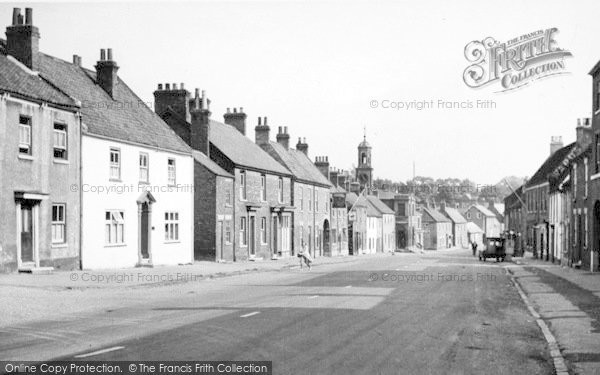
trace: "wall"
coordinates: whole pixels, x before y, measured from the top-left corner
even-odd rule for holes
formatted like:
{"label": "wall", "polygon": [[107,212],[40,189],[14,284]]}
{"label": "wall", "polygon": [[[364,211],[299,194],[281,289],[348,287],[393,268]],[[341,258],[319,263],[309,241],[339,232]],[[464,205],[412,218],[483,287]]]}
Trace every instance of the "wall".
{"label": "wall", "polygon": [[[193,262],[193,211],[194,207],[193,178],[194,163],[191,156],[167,152],[141,146],[106,140],[84,135],[82,143],[83,153],[83,171],[82,180],[83,202],[83,240],[82,259],[84,268],[110,268],[133,267],[138,263],[139,244],[138,209],[137,199],[144,195],[145,191],[150,190],[156,201],[152,206],[151,225],[152,229],[149,241],[151,245],[152,261],[154,265],[175,265]],[[119,210],[124,212],[125,233],[123,245],[105,245],[105,214],[106,210]],[[179,241],[169,242],[165,240],[165,211],[179,212]],[[109,154],[111,146],[121,150],[121,181],[110,181]],[[146,152],[149,156],[149,184],[139,184],[139,152]],[[173,157],[176,161],[176,186],[172,187],[168,186],[168,174],[167,159]]]}

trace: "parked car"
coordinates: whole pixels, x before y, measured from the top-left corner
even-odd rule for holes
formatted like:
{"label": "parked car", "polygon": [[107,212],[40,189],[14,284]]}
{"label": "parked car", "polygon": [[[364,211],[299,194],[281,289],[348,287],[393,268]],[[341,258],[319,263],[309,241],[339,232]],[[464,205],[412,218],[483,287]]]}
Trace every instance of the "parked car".
{"label": "parked car", "polygon": [[479,250],[479,260],[486,261],[487,258],[496,258],[496,262],[504,261],[506,256],[505,245],[505,239],[498,237],[488,237],[486,240],[483,248]]}

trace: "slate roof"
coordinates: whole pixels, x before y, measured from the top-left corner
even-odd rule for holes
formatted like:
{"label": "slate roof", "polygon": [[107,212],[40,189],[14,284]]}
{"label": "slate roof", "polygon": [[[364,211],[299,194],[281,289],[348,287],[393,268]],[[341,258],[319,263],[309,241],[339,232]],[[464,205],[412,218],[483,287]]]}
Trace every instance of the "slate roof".
{"label": "slate roof", "polygon": [[456,224],[460,224],[467,223],[467,221],[460,213],[457,209],[449,207],[445,207],[445,213],[448,218],[453,222]]}
{"label": "slate roof", "polygon": [[441,213],[438,211],[434,209],[428,208],[423,207],[422,211],[426,213],[436,222],[450,222],[450,219],[449,219]]}
{"label": "slate roof", "polygon": [[333,185],[330,182],[311,161],[304,152],[289,148],[287,151],[283,145],[272,141],[267,144],[262,145],[263,149],[276,160],[290,170],[297,179],[302,181],[329,187]]}
{"label": "slate roof", "polygon": [[548,176],[563,160],[571,150],[577,144],[574,142],[558,150],[548,157],[535,173],[525,186],[527,188],[535,186],[543,183],[548,182]]}
{"label": "slate roof", "polygon": [[[478,205],[473,205],[470,207],[474,207],[478,210],[483,214],[488,217],[496,217],[496,215],[488,209],[482,205],[476,204]],[[468,212],[468,209],[467,210]]]}
{"label": "slate roof", "polygon": [[377,194],[378,194],[378,198],[381,199],[391,200],[395,199],[396,193],[387,191],[378,191]]}
{"label": "slate roof", "polygon": [[96,82],[96,72],[48,55],[40,53],[40,74],[58,88],[77,100],[81,102],[81,111],[84,124],[87,128],[86,133],[167,150],[191,154],[191,150],[160,117],[153,112],[125,83],[122,79],[118,77],[112,99]]}
{"label": "slate roof", "polygon": [[384,203],[381,200],[374,196],[367,196],[367,200],[382,214],[389,214],[393,215],[396,213],[392,210]]}
{"label": "slate roof", "polygon": [[291,175],[290,171],[275,160],[260,147],[253,142],[247,137],[238,131],[235,127],[210,119],[210,142],[229,158],[233,162],[237,165],[252,168],[273,172],[286,175]]}
{"label": "slate roof", "polygon": [[356,193],[351,192],[346,195],[346,200],[350,207],[355,206],[363,207],[367,207],[367,202],[365,198],[361,195],[360,197],[356,195]]}
{"label": "slate roof", "polygon": [[234,176],[226,171],[213,161],[207,156],[203,153],[199,151],[193,150],[192,153],[195,160],[206,168],[211,172],[216,175],[225,177],[234,178]]}
{"label": "slate roof", "polygon": [[32,72],[25,66],[12,57],[8,57],[3,49],[0,48],[0,91],[29,100],[49,103],[61,108],[70,109],[74,111],[78,110],[79,103],[69,96],[55,87],[36,73]]}
{"label": "slate roof", "polygon": [[470,233],[483,233],[483,231],[478,225],[473,222],[467,222],[467,232]]}
{"label": "slate roof", "polygon": [[377,209],[373,203],[367,198],[368,199],[365,199],[367,210],[367,216],[370,217],[381,217],[383,216],[381,212]]}

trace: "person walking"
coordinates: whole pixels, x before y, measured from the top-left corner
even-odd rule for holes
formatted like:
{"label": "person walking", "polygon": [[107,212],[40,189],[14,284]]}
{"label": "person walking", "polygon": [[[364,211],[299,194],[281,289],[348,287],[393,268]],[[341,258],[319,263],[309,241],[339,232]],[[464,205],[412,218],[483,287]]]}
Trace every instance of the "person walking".
{"label": "person walking", "polygon": [[473,241],[471,245],[473,254],[473,256],[476,256],[477,248],[478,246],[476,241]]}

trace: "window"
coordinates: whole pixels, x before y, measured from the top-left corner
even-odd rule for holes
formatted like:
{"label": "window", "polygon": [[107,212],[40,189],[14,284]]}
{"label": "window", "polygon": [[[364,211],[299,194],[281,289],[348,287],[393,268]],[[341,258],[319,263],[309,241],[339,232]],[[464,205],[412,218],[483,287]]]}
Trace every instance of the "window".
{"label": "window", "polygon": [[467,219],[471,219],[471,213],[469,212],[467,212],[466,217],[467,215]]}
{"label": "window", "polygon": [[53,146],[54,158],[67,160],[67,128],[65,124],[56,123],[54,124],[53,139]]}
{"label": "window", "polygon": [[596,173],[600,172],[600,134],[596,134],[595,139],[596,137],[596,146],[595,165],[595,173]]}
{"label": "window", "polygon": [[121,174],[121,165],[120,150],[115,148],[111,148],[110,151],[110,179],[113,180],[120,180]]}
{"label": "window", "polygon": [[481,213],[479,212],[478,211],[476,215],[478,220],[479,219],[481,218]]}
{"label": "window", "polygon": [[282,177],[279,177],[278,184],[278,199],[279,203],[283,203],[284,200],[283,193],[284,188],[283,179]]}
{"label": "window", "polygon": [[245,171],[241,171],[240,174],[240,198],[241,200],[245,200],[247,199],[246,188],[246,175]]}
{"label": "window", "polygon": [[304,189],[302,188],[301,187],[299,191],[300,199],[300,210],[302,211],[304,208]]}
{"label": "window", "polygon": [[176,160],[172,158],[168,158],[168,184],[171,185],[176,185]]}
{"label": "window", "polygon": [[52,242],[53,244],[66,242],[66,215],[65,204],[52,204]]}
{"label": "window", "polygon": [[400,216],[406,216],[406,208],[404,203],[398,203],[397,210],[397,214]]}
{"label": "window", "polygon": [[262,218],[261,219],[261,224],[260,228],[261,234],[261,242],[262,244],[266,244],[267,242],[267,234],[266,225],[267,227],[266,218],[264,217]]}
{"label": "window", "polygon": [[115,244],[124,244],[124,211],[105,211],[105,243],[110,245]]}
{"label": "window", "polygon": [[32,153],[31,127],[31,118],[24,116],[19,116],[19,153],[29,155],[33,154]]}
{"label": "window", "polygon": [[596,84],[595,101],[594,105],[595,104],[594,109],[596,110],[600,109],[600,81],[597,81]]}
{"label": "window", "polygon": [[267,199],[266,188],[267,190],[266,177],[263,173],[263,175],[261,175],[261,199],[262,201],[266,201]]}
{"label": "window", "polygon": [[587,197],[588,193],[588,158],[586,158],[588,157],[584,158],[584,167],[583,165],[584,171],[584,197]]}
{"label": "window", "polygon": [[141,182],[148,183],[149,181],[149,157],[147,153],[140,153],[139,156],[139,181]]}
{"label": "window", "polygon": [[333,244],[337,243],[337,229],[335,228],[334,227],[331,231],[331,241]]}
{"label": "window", "polygon": [[312,191],[309,189],[307,189],[308,193],[308,210],[309,212],[312,211]]}
{"label": "window", "polygon": [[317,191],[319,190],[315,191],[315,212],[318,212],[319,210],[319,191]]}
{"label": "window", "polygon": [[231,206],[232,204],[232,196],[231,191],[230,189],[226,189],[225,194],[225,205],[227,206]]}
{"label": "window", "polygon": [[227,244],[231,244],[232,237],[231,224],[231,223],[228,219],[225,223],[225,243]]}
{"label": "window", "polygon": [[165,212],[165,241],[179,241],[179,216],[178,212]]}
{"label": "window", "polygon": [[584,219],[584,235],[583,242],[585,247],[587,248],[588,244],[588,221],[587,208],[584,208],[584,213],[583,211]]}
{"label": "window", "polygon": [[240,223],[240,242],[241,246],[247,246],[247,226],[246,217],[242,217]]}

